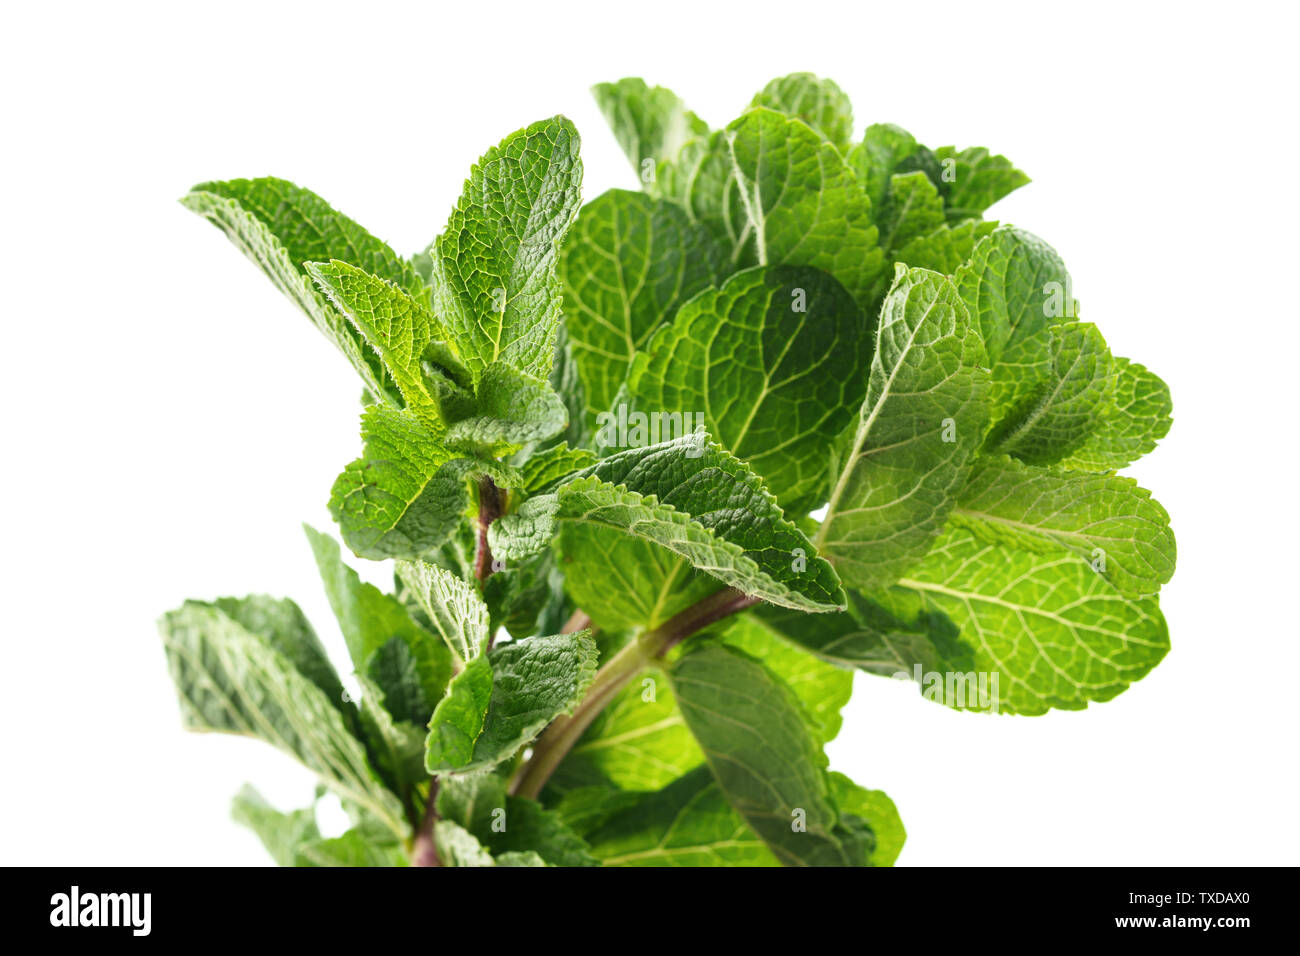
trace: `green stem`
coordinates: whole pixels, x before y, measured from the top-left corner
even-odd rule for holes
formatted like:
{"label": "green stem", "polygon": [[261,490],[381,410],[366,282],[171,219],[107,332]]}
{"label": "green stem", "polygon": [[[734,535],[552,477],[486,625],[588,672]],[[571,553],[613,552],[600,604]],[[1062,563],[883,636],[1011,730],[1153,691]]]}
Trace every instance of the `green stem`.
{"label": "green stem", "polygon": [[433,837],[433,829],[438,817],[436,806],[439,784],[438,778],[434,777],[431,781],[423,819],[412,846],[411,855],[411,865],[426,867],[442,866]]}
{"label": "green stem", "polygon": [[557,718],[536,742],[531,756],[511,783],[511,793],[523,797],[536,798],[552,774],[596,717],[624,687],[652,661],[662,656],[682,640],[717,621],[759,603],[759,599],[729,587],[689,607],[658,627],[637,636],[602,666],[584,698],[572,715]]}

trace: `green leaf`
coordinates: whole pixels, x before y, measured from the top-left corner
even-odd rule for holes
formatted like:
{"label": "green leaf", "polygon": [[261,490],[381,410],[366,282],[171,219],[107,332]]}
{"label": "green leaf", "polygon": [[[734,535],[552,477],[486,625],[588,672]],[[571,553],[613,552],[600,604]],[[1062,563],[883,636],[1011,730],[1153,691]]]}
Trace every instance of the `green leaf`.
{"label": "green leaf", "polygon": [[816,541],[848,586],[875,590],[892,583],[924,554],[943,525],[985,429],[988,374],[978,332],[970,326],[966,309],[949,280],[936,273],[899,266],[893,286],[882,308],[876,352],[872,360],[867,394],[848,448],[841,459],[830,495],[829,507]]}
{"label": "green leaf", "polygon": [[299,846],[320,840],[314,806],[286,813],[275,810],[252,785],[245,784],[233,799],[231,813],[234,820],[253,831],[261,841],[276,864],[280,866],[293,866]]}
{"label": "green leaf", "polygon": [[995,414],[1013,405],[1025,389],[1019,383],[1021,367],[1039,368],[1047,352],[1045,330],[1076,315],[1069,274],[1057,253],[1039,238],[1015,227],[1001,226],[975,244],[969,263],[956,270],[953,280],[976,325],[980,328],[993,372],[993,399]]}
{"label": "green leaf", "polygon": [[399,800],[381,784],[359,740],[351,734],[344,717],[323,691],[295,668],[291,660],[266,639],[248,630],[217,607],[190,603],[163,616],[160,625],[170,672],[180,699],[183,725],[188,729],[258,736],[299,760],[345,800],[365,808],[402,838],[408,832]]}
{"label": "green leaf", "polygon": [[592,92],[616,139],[638,176],[648,185],[653,183],[653,172],[658,161],[673,159],[687,139],[709,132],[706,124],[685,108],[683,102],[671,91],[660,86],[650,87],[640,78],[627,77],[611,83],[600,83],[592,88]]}
{"label": "green leaf", "polygon": [[305,844],[299,847],[293,865],[303,867],[400,867],[410,865],[405,853],[398,842],[382,838],[372,831],[358,827],[349,830],[338,837]]}
{"label": "green leaf", "polygon": [[834,275],[864,308],[869,303],[872,289],[883,270],[884,260],[872,222],[870,201],[840,154],[806,125],[767,108],[750,110],[726,129],[738,188],[737,192],[751,226],[738,237],[731,256],[737,269],[756,264],[812,266]]}
{"label": "green leaf", "polygon": [[893,866],[905,842],[906,833],[894,803],[883,791],[863,789],[843,774],[833,771],[829,773],[832,794],[842,813],[851,814],[866,822],[872,831],[874,847],[870,855],[869,866]]}
{"label": "green leaf", "polygon": [[362,437],[365,444],[362,457],[348,465],[334,483],[329,504],[331,515],[339,524],[343,540],[356,555],[377,560],[393,557],[413,558],[446,542],[458,528],[469,506],[468,483],[483,474],[490,475],[500,487],[518,487],[518,475],[508,466],[483,458],[461,457],[442,446],[434,435],[410,412],[372,405],[362,416]]}
{"label": "green leaf", "polygon": [[[338,622],[357,672],[374,680],[396,718],[424,725],[451,677],[451,656],[446,646],[414,621],[401,601],[362,581],[357,573],[343,562],[338,544],[332,537],[304,525],[332,609]],[[402,671],[391,666],[398,653],[391,643],[406,649],[413,680],[392,679]]]}
{"label": "green leaf", "polygon": [[561,397],[565,406],[569,424],[563,434],[552,441],[562,440],[573,448],[588,447],[590,432],[585,391],[564,324],[562,322],[558,330],[554,363],[548,380],[553,388]]}
{"label": "green leaf", "polygon": [[[438,391],[426,378],[423,364],[426,348],[437,339],[446,339],[446,334],[437,323],[424,300],[415,298],[392,284],[345,262],[307,262],[306,270],[335,305],[360,329],[369,345],[379,354],[401,393],[407,407],[437,436],[444,430],[444,417]],[[462,386],[468,384],[468,373],[457,365],[454,351],[444,348],[439,353],[441,366],[448,369],[453,382]]]}
{"label": "green leaf", "polygon": [[1176,548],[1167,512],[1130,478],[1031,467],[1005,458],[980,458],[972,470],[953,515],[953,521],[989,541],[1049,553],[1061,548],[1083,557],[1120,592],[1131,597],[1154,593],[1173,576]]}
{"label": "green leaf", "polygon": [[432,773],[463,772],[488,769],[509,758],[538,735],[558,715],[572,713],[595,676],[597,652],[594,642],[584,633],[531,638],[508,644],[470,662],[452,683],[447,697],[439,706],[430,725],[425,767]]}
{"label": "green leaf", "polygon": [[1039,715],[1050,708],[1083,709],[1089,701],[1108,701],[1151,670],[1169,650],[1168,631],[1155,597],[1127,600],[1083,559],[1065,552],[1045,553],[1014,550],[984,542],[963,529],[954,529],[943,536],[919,566],[898,583],[914,592],[907,606],[946,614],[975,647],[974,675],[997,675],[996,704],[1004,712]]}
{"label": "green leaf", "polygon": [[424,770],[425,732],[422,725],[407,719],[395,719],[393,711],[403,713],[404,708],[394,708],[378,683],[365,676],[357,675],[363,694],[359,708],[360,722],[373,764],[391,790],[411,806],[416,784],[424,783],[428,778]]}
{"label": "green leaf", "polygon": [[891,175],[889,193],[877,217],[880,231],[879,244],[891,259],[898,258],[897,251],[911,241],[928,235],[945,224],[944,204],[938,190],[923,171]]}
{"label": "green leaf", "polygon": [[656,414],[689,414],[733,454],[763,476],[774,496],[791,508],[825,490],[829,461],[825,450],[850,423],[853,407],[862,401],[872,346],[870,333],[855,302],[834,277],[807,267],[772,267],[747,270],[731,277],[721,288],[703,292],[682,306],[672,323],[662,327],[639,357],[628,380],[637,409],[654,409]]}
{"label": "green leaf", "polygon": [[703,644],[687,650],[672,668],[672,680],[683,715],[705,754],[714,776],[728,800],[781,861],[789,865],[861,865],[842,831],[831,797],[821,747],[805,722],[800,704],[794,693],[759,662],[734,648],[718,644]]}
{"label": "green leaf", "polygon": [[855,171],[864,190],[869,196],[872,210],[880,211],[889,192],[890,178],[901,162],[914,154],[919,147],[915,138],[905,130],[893,124],[874,124],[866,128],[863,140],[851,148],[847,155],[847,163]]}
{"label": "green leaf", "polygon": [[441,780],[437,808],[441,817],[456,822],[473,834],[501,865],[504,856],[535,854],[546,864],[557,866],[593,866],[599,863],[590,853],[585,842],[553,811],[547,810],[534,800],[506,796],[504,779],[496,774],[482,773],[467,775],[449,775]]}
{"label": "green leaf", "polygon": [[970,260],[976,243],[998,227],[998,223],[978,220],[966,220],[954,226],[944,225],[929,234],[912,238],[897,251],[896,258],[912,267],[929,269],[951,276],[965,263]]}
{"label": "green leaf", "polygon": [[382,366],[359,334],[313,285],[302,267],[306,261],[337,259],[354,263],[366,271],[391,282],[417,298],[427,297],[427,290],[414,269],[386,245],[348,218],[336,212],[316,194],[281,179],[265,178],[197,184],[180,202],[214,224],[292,300],[306,313],[320,331],[340,349],[376,398],[386,395]]}
{"label": "green leaf", "polygon": [[766,107],[800,120],[818,132],[842,152],[849,146],[853,132],[852,108],[848,96],[832,81],[805,72],[792,74],[770,81],[763,90],[754,97],[751,106]]}
{"label": "green leaf", "polygon": [[564,478],[595,463],[597,459],[594,453],[582,448],[570,448],[565,442],[544,450],[530,457],[520,468],[522,479],[521,492],[530,496],[546,490]]}
{"label": "green leaf", "polygon": [[634,192],[611,189],[582,209],[560,252],[559,275],[564,288],[567,332],[586,393],[588,408],[597,412],[610,408],[631,359],[661,323],[671,318],[681,303],[718,280],[718,252],[706,230],[692,221],[680,205]]}
{"label": "green leaf", "polygon": [[491,867],[497,865],[491,856],[475,837],[458,824],[448,820],[439,820],[434,827],[433,835],[439,860],[443,866],[456,867]]}
{"label": "green leaf", "polygon": [[751,263],[737,264],[749,240],[752,229],[741,197],[730,150],[728,131],[720,130],[689,141],[683,146],[675,161],[660,163],[656,193],[683,206],[692,221],[706,230],[725,262],[724,275]]}
{"label": "green leaf", "polygon": [[1006,157],[992,154],[984,147],[972,147],[959,151],[955,147],[947,146],[935,149],[935,155],[946,172],[945,181],[948,185],[946,199],[948,221],[955,222],[969,218],[978,218],[993,204],[1016,189],[1030,182],[1028,175],[1014,167]]}
{"label": "green leaf", "polygon": [[[1097,412],[1113,403],[1114,377],[1110,351],[1095,324],[1073,322],[1051,328],[1047,336],[1049,351],[1036,386],[1011,409],[989,436],[987,446],[992,450],[1005,452],[1032,464],[1052,464],[1081,447],[1095,426]],[[1028,382],[1028,369],[1021,369],[1022,382]]]}
{"label": "green leaf", "polygon": [[555,272],[556,247],[578,208],[582,174],[578,134],[569,120],[555,116],[512,134],[490,150],[475,165],[443,234],[434,241],[432,279],[434,308],[452,334],[466,366],[477,379],[489,365],[499,361],[534,377],[545,378],[551,366],[562,302]]}
{"label": "green leaf", "polygon": [[805,535],[789,522],[753,471],[718,447],[693,436],[645,448],[633,448],[607,458],[563,483],[555,493],[530,499],[519,511],[494,523],[488,534],[494,555],[524,557],[545,545],[563,523],[584,523],[627,533],[672,551],[720,581],[777,604],[818,612],[842,607],[843,595],[834,572],[813,550]]}
{"label": "green leaf", "polygon": [[652,793],[601,795],[612,807],[598,816],[599,824],[585,835],[594,855],[606,866],[779,866],[781,862],[729,804],[707,768],[702,767],[662,789]]}
{"label": "green leaf", "polygon": [[[219,598],[211,604],[243,629],[259,637],[270,647],[284,656],[299,673],[318,687],[336,708],[348,715],[343,686],[313,628],[299,607],[290,599],[277,599],[264,595],[252,595],[244,598]],[[187,602],[196,605],[202,602]]]}
{"label": "green leaf", "polygon": [[1097,411],[1095,427],[1081,446],[1060,463],[1066,467],[1094,470],[1122,469],[1154,449],[1158,441],[1167,434],[1172,423],[1172,402],[1168,386],[1157,376],[1141,365],[1124,358],[1113,357],[1115,376],[1114,404]]}
{"label": "green leaf", "polygon": [[486,456],[499,456],[527,443],[540,441],[562,432],[567,424],[568,413],[562,400],[546,381],[538,379],[498,362],[490,365],[484,370],[477,387],[477,414],[452,424],[444,437],[445,447]]}
{"label": "green leaf", "polygon": [[488,608],[473,586],[445,569],[420,561],[400,561],[396,567],[397,575],[406,586],[437,632],[458,661],[467,662],[478,657],[486,648],[490,637]]}

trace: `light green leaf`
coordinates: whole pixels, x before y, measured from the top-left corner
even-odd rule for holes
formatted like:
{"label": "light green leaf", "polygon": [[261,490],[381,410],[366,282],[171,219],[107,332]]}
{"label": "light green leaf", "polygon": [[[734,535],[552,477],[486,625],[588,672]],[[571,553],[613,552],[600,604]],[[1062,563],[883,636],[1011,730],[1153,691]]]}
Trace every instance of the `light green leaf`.
{"label": "light green leaf", "polygon": [[344,717],[324,692],[296,669],[288,657],[261,636],[254,634],[216,607],[191,602],[164,616],[160,623],[169,669],[180,699],[183,724],[187,729],[258,736],[299,760],[346,800],[367,810],[402,838],[408,830],[399,800],[381,784],[360,742],[351,734]]}
{"label": "light green leaf", "polygon": [[848,585],[866,590],[888,586],[924,554],[943,525],[986,427],[988,374],[978,332],[970,326],[968,314],[951,283],[937,273],[900,266],[882,309],[876,351],[871,366],[868,389],[855,431],[834,478],[828,510],[815,542]]}
{"label": "light green leaf", "polygon": [[906,833],[894,803],[883,791],[863,789],[843,774],[833,771],[829,773],[832,794],[842,813],[854,815],[865,822],[871,829],[874,847],[870,853],[869,866],[893,866],[905,842]]}
{"label": "light green leaf", "polygon": [[1098,410],[1094,428],[1080,447],[1060,463],[1066,467],[1093,470],[1122,469],[1154,449],[1158,441],[1167,434],[1172,423],[1172,402],[1168,386],[1157,376],[1141,365],[1124,358],[1112,357],[1115,374],[1114,404]]}
{"label": "light green leaf", "polygon": [[416,784],[424,783],[428,778],[424,770],[424,758],[426,733],[422,726],[407,719],[395,719],[392,710],[402,712],[402,708],[393,708],[379,684],[364,675],[357,675],[362,691],[362,697],[359,707],[360,722],[373,764],[392,791],[400,796],[407,805],[412,805]]}
{"label": "light green leaf", "polygon": [[457,824],[448,820],[440,820],[435,824],[433,834],[438,857],[443,866],[454,867],[491,867],[497,865],[492,857],[473,835]]}
{"label": "light green leaf", "polygon": [[769,108],[802,121],[822,135],[842,152],[847,149],[853,134],[853,116],[849,97],[832,81],[805,72],[792,74],[773,80],[753,98],[751,106]]}
{"label": "light green leaf", "polygon": [[912,240],[929,235],[945,223],[944,205],[937,188],[922,170],[891,175],[889,193],[877,217],[880,231],[879,242],[881,247],[891,259],[898,259],[897,251]]}
{"label": "light green leaf", "polygon": [[518,487],[519,476],[508,466],[483,458],[461,457],[442,446],[434,435],[410,412],[372,405],[362,416],[363,455],[341,473],[332,487],[329,508],[348,547],[359,556],[380,560],[392,557],[413,558],[448,541],[469,507],[468,482],[486,473],[501,487]]}
{"label": "light green leaf", "polygon": [[550,371],[561,307],[559,286],[555,274],[556,247],[578,208],[582,174],[578,134],[569,120],[555,116],[514,133],[487,152],[474,167],[443,234],[434,241],[432,279],[434,308],[452,334],[466,366],[477,379],[489,365],[498,361],[541,379]]}
{"label": "light green leaf", "polygon": [[233,799],[231,813],[234,820],[253,831],[261,841],[276,864],[280,866],[293,866],[299,846],[320,840],[314,806],[285,813],[274,809],[252,785],[245,784]]}
{"label": "light green leaf", "polygon": [[726,129],[739,195],[751,227],[738,236],[731,257],[736,269],[756,264],[812,266],[834,275],[864,308],[869,302],[871,291],[883,271],[884,259],[872,221],[870,200],[838,151],[804,124],[767,108],[751,109]]}
{"label": "light green leaf", "polygon": [[1176,547],[1167,512],[1129,478],[1031,467],[1006,457],[977,459],[953,513],[953,521],[985,539],[1031,550],[1050,552],[1062,548],[1082,557],[1123,594],[1133,596],[1156,593],[1174,574]]}
{"label": "light green leaf", "polygon": [[671,677],[683,715],[704,752],[714,776],[727,799],[786,865],[862,865],[840,827],[825,771],[825,757],[804,719],[801,705],[793,693],[763,665],[742,652],[721,644],[704,644],[687,650],[673,666]]}
{"label": "light green leaf", "polygon": [[1015,227],[1001,226],[975,244],[969,263],[959,268],[952,278],[976,325],[980,329],[994,373],[993,402],[995,414],[1013,405],[1025,390],[1018,383],[1021,367],[1038,368],[1047,352],[1045,330],[1076,315],[1069,274],[1057,253],[1039,238]]}
{"label": "light green leaf", "polygon": [[219,598],[211,604],[245,630],[259,637],[270,647],[284,656],[295,669],[319,688],[330,702],[351,720],[350,708],[346,707],[343,685],[310,623],[297,605],[289,599],[277,599],[264,595],[251,595],[243,598]]}
{"label": "light green leaf", "polygon": [[600,83],[592,88],[592,92],[616,139],[638,176],[646,185],[653,185],[653,171],[659,161],[673,159],[687,139],[709,132],[706,124],[685,108],[683,102],[671,91],[660,86],[650,87],[640,78],[627,77],[612,83]]}
{"label": "light green leaf", "polygon": [[833,277],[805,266],[748,269],[731,277],[721,288],[705,291],[682,306],[672,323],[661,328],[638,358],[628,379],[636,408],[657,410],[653,414],[691,415],[695,426],[702,424],[719,443],[763,476],[770,491],[791,508],[825,490],[829,460],[825,450],[849,424],[866,388],[866,368],[872,352],[871,335],[855,302]]}
{"label": "light green leaf", "polygon": [[[1031,464],[1051,464],[1081,447],[1095,426],[1098,412],[1113,403],[1114,371],[1109,349],[1096,325],[1072,322],[1049,329],[1047,359],[1036,371],[1039,377],[1036,386],[1015,404],[988,437],[987,446],[992,450],[1008,453]],[[1020,382],[1028,383],[1032,372],[1022,367]]]}
{"label": "light green leaf", "polygon": [[474,587],[446,569],[420,561],[399,561],[396,567],[397,574],[458,661],[466,662],[478,657],[486,647],[490,636],[488,609]]}
{"label": "light green leaf", "polygon": [[1108,701],[1151,670],[1169,650],[1168,631],[1155,597],[1128,600],[1078,556],[1064,552],[1048,554],[1010,549],[984,542],[960,528],[946,533],[916,569],[898,583],[916,593],[902,601],[897,593],[889,596],[893,604],[947,614],[976,649],[972,677],[997,675],[996,695],[991,680],[986,684],[1000,711],[1023,714],[1042,714],[1050,708],[1083,709],[1089,701]]}
{"label": "light green leaf", "polygon": [[[407,407],[437,436],[443,432],[445,420],[437,388],[426,379],[423,362],[426,350],[435,340],[447,337],[434,318],[424,300],[415,298],[388,282],[345,262],[308,262],[305,268],[327,296],[361,331],[369,345],[379,354],[401,393]],[[439,351],[440,366],[446,369],[454,383],[463,387],[468,384],[468,373],[457,364],[454,350],[445,347]]]}
{"label": "light green leaf", "polygon": [[430,773],[465,772],[490,768],[514,755],[559,715],[573,712],[595,675],[597,654],[595,644],[585,632],[533,638],[510,643],[470,662],[452,684],[447,698],[439,706],[430,725],[426,766]]}
{"label": "light green leaf", "polygon": [[677,204],[634,192],[611,189],[582,209],[562,248],[558,271],[564,289],[567,332],[584,386],[588,409],[599,413],[609,409],[632,358],[656,328],[674,315],[680,303],[716,282],[718,275],[718,252],[708,233]]}
{"label": "light green leaf", "polygon": [[935,149],[935,155],[946,171],[947,193],[945,197],[948,221],[955,222],[972,217],[978,218],[993,204],[1016,189],[1030,182],[1028,175],[1014,167],[1006,157],[992,154],[984,147],[972,147],[958,151],[955,147],[947,146]]}
{"label": "light green leaf", "polygon": [[595,856],[606,866],[778,866],[780,861],[729,804],[707,768],[702,767],[662,789],[651,793],[601,795],[610,808],[594,817],[599,823],[585,835]]}
{"label": "light green leaf", "polygon": [[[357,672],[374,680],[395,717],[422,725],[427,722],[451,675],[451,656],[446,646],[414,621],[401,601],[362,581],[357,573],[343,562],[338,544],[332,537],[304,525],[332,609],[338,622]],[[410,661],[412,681],[392,678],[403,670],[391,667],[397,656]],[[402,656],[391,643],[395,640],[408,653]]]}
{"label": "light green leaf", "polygon": [[277,178],[200,183],[180,202],[222,229],[236,246],[266,274],[277,287],[306,313],[320,331],[340,349],[376,398],[386,395],[383,371],[378,357],[369,350],[360,334],[313,285],[302,267],[306,261],[337,259],[354,263],[366,271],[390,281],[421,300],[429,294],[422,280],[408,263],[353,221],[331,209],[317,194]]}
{"label": "light green leaf", "polygon": [[745,206],[741,198],[730,150],[728,131],[720,130],[689,141],[683,146],[675,161],[659,164],[657,194],[674,201],[685,209],[692,222],[697,223],[707,231],[724,262],[723,276],[749,263],[737,265],[752,232]]}
{"label": "light green leaf", "polygon": [[842,606],[843,595],[833,571],[813,550],[806,537],[786,519],[758,477],[746,466],[715,445],[692,436],[645,448],[633,448],[605,459],[562,484],[555,493],[530,499],[520,510],[493,523],[488,535],[494,555],[523,558],[546,544],[563,523],[585,523],[628,533],[674,552],[721,582],[780,605],[822,612]]}
{"label": "light green leaf", "polygon": [[522,493],[530,496],[548,489],[562,479],[595,463],[597,459],[591,451],[581,448],[570,448],[565,442],[539,452],[530,457],[520,468],[522,479]]}
{"label": "light green leaf", "polygon": [[399,842],[387,839],[365,828],[358,827],[349,830],[338,837],[305,844],[299,847],[293,865],[303,867],[403,867],[410,864]]}
{"label": "light green leaf", "polygon": [[951,276],[965,263],[970,260],[976,243],[999,227],[997,222],[971,219],[952,226],[944,225],[928,235],[918,236],[905,243],[896,253],[896,258],[912,267],[929,269]]}
{"label": "light green leaf", "polygon": [[561,398],[547,382],[518,371],[497,361],[483,371],[477,387],[477,414],[450,425],[444,438],[445,447],[488,456],[499,456],[526,444],[551,437],[563,431],[567,424],[568,413]]}

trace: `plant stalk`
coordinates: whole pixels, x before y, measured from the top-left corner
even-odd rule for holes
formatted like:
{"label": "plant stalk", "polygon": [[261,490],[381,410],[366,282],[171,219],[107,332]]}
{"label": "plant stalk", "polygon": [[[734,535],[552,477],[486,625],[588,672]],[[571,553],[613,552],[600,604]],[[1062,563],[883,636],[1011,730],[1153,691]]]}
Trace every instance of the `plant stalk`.
{"label": "plant stalk", "polygon": [[422,822],[412,846],[411,857],[411,865],[426,867],[441,866],[443,862],[439,858],[433,836],[433,829],[438,817],[436,806],[439,784],[438,778],[434,777],[431,781],[428,797]]}
{"label": "plant stalk", "polygon": [[759,603],[759,599],[729,587],[687,608],[658,627],[637,636],[602,666],[584,698],[572,715],[558,717],[537,740],[530,758],[512,781],[510,793],[535,799],[555,770],[596,717],[624,687],[652,661],[661,657],[682,640],[715,622]]}
{"label": "plant stalk", "polygon": [[475,561],[475,575],[481,585],[493,572],[493,559],[488,540],[488,532],[490,525],[504,513],[505,506],[504,495],[488,475],[481,475],[478,481],[479,512],[478,517],[478,542]]}

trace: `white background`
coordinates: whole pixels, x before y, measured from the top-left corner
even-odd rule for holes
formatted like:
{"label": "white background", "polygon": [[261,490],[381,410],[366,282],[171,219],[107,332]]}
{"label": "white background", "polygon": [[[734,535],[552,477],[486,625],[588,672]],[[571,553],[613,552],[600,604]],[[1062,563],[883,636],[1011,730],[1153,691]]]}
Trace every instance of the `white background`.
{"label": "white background", "polygon": [[586,90],[594,82],[635,74],[672,88],[715,127],[731,119],[769,78],[799,69],[834,77],[853,98],[858,122],[895,121],[929,144],[985,145],[1010,157],[1036,180],[994,211],[1054,243],[1070,267],[1086,319],[1100,324],[1115,352],[1150,365],[1173,387],[1176,425],[1161,447],[1131,470],[1172,512],[1179,543],[1179,573],[1162,594],[1174,649],[1152,674],[1111,703],[1035,719],[955,714],[921,699],[913,687],[860,675],[832,764],[895,798],[911,834],[901,864],[1246,864],[1295,862],[1297,430],[1295,29],[1267,6],[1236,2],[1215,13],[1195,5],[895,4],[614,4],[248,4],[137,6],[7,5],[0,33],[4,429],[0,732],[0,862],[76,864],[263,864],[257,840],[228,820],[229,797],[247,779],[284,807],[306,803],[313,784],[290,760],[257,741],[183,734],[153,622],[185,598],[264,591],[300,601],[338,661],[346,658],[298,523],[330,527],[324,503],[335,474],[358,453],[358,385],[345,361],[223,236],[174,201],[195,181],[272,174],[305,184],[407,254],[439,232],[473,160],[512,129],[561,111],[582,130],[587,198],[635,181]]}

